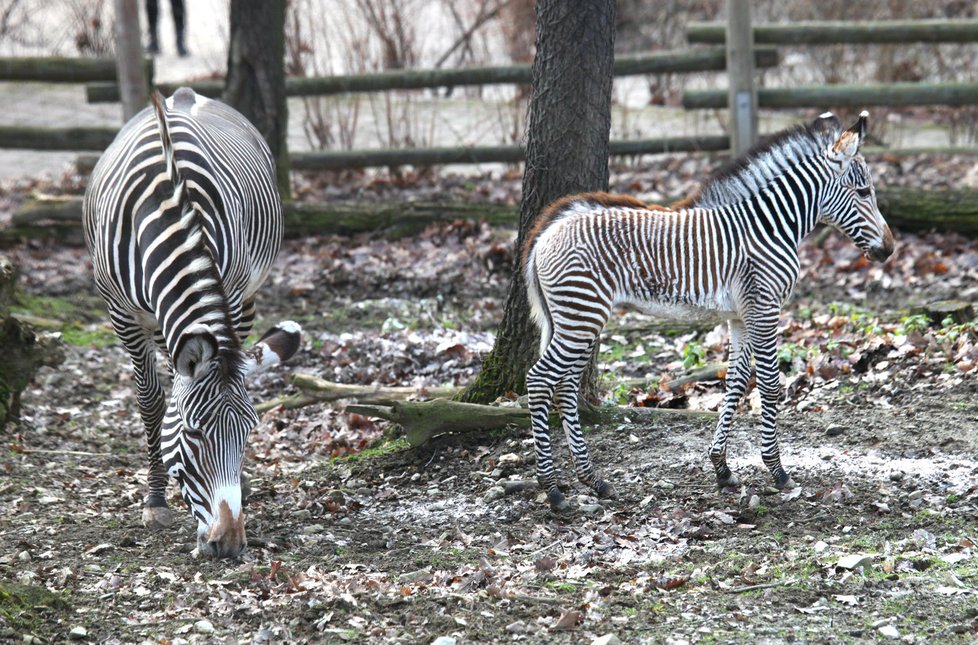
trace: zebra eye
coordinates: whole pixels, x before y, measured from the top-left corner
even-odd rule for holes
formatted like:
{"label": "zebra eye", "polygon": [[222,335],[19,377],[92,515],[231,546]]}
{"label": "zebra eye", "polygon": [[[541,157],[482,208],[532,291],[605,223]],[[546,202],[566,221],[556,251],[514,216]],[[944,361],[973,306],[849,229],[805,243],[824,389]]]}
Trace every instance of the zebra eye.
{"label": "zebra eye", "polygon": [[857,195],[862,198],[866,198],[870,196],[871,192],[871,187],[862,187],[855,190]]}

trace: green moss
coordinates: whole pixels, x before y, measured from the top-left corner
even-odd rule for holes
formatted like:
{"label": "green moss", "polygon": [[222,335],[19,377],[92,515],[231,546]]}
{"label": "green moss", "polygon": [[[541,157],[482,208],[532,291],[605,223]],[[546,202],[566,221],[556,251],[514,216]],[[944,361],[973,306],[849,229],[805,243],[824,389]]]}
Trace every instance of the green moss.
{"label": "green moss", "polygon": [[108,323],[108,318],[101,300],[95,295],[79,295],[66,298],[47,296],[36,296],[17,292],[12,312],[26,319],[32,325],[56,331],[60,331],[65,342],[72,345],[87,347],[103,347],[117,343],[117,338]]}
{"label": "green moss", "polygon": [[27,584],[0,582],[0,617],[15,629],[25,631],[33,631],[49,625],[66,616],[70,609],[70,605],[64,595],[52,592],[43,587]]}
{"label": "green moss", "polygon": [[348,455],[331,458],[331,462],[357,463],[374,458],[407,450],[411,447],[406,437],[399,437],[399,438],[383,442],[379,445],[367,448],[359,452]]}

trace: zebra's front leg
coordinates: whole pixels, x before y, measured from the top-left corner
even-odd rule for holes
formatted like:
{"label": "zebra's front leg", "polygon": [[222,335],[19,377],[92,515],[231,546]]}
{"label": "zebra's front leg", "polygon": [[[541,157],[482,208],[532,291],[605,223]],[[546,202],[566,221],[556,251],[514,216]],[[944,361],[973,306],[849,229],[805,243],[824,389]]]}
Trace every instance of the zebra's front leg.
{"label": "zebra's front leg", "polygon": [[751,343],[754,348],[758,390],[760,394],[762,423],[761,434],[761,450],[762,460],[774,479],[776,487],[780,489],[793,489],[796,484],[782,466],[780,457],[779,440],[777,425],[777,410],[781,392],[780,377],[777,358],[777,317],[765,320],[765,324],[756,326],[751,332]]}
{"label": "zebra's front leg", "polygon": [[566,512],[570,510],[570,506],[559,489],[553,465],[552,448],[549,426],[549,414],[556,383],[559,377],[555,375],[555,366],[547,357],[546,353],[531,368],[527,375],[527,383],[528,399],[531,416],[531,422],[535,445],[537,478],[542,489],[546,491],[551,509],[556,512]]}
{"label": "zebra's front leg", "polygon": [[586,443],[584,439],[579,414],[579,394],[581,377],[596,343],[595,340],[556,387],[556,400],[561,413],[562,425],[568,445],[574,459],[577,476],[581,482],[595,491],[599,498],[611,498],[615,496],[613,487],[605,480],[597,477],[593,468]]}
{"label": "zebra's front leg", "polygon": [[156,372],[156,349],[151,336],[124,315],[110,310],[110,316],[116,331],[130,355],[133,364],[138,406],[146,434],[149,465],[147,480],[147,489],[142,516],[143,525],[150,530],[159,530],[171,526],[174,520],[172,512],[168,509],[165,497],[168,475],[162,460],[160,440],[161,428],[165,411],[165,396]]}
{"label": "zebra's front leg", "polygon": [[739,486],[739,480],[731,471],[727,462],[726,443],[736,409],[745,391],[751,372],[751,360],[752,354],[746,340],[746,333],[743,323],[736,321],[729,321],[730,337],[729,361],[726,382],[727,389],[722,410],[718,421],[710,451],[710,458],[715,470],[718,486],[721,490]]}

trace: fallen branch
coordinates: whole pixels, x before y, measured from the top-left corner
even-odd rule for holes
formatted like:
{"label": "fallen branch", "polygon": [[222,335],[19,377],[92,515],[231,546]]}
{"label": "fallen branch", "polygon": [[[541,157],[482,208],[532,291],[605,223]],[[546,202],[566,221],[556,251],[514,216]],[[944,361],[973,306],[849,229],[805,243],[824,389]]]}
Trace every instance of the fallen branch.
{"label": "fallen branch", "polygon": [[259,414],[280,406],[286,409],[293,409],[318,403],[335,401],[343,399],[355,399],[362,403],[388,405],[396,401],[404,401],[412,398],[431,399],[453,397],[462,388],[453,386],[423,388],[346,384],[327,381],[307,374],[297,373],[290,376],[290,382],[304,391],[298,394],[281,397],[255,405]]}
{"label": "fallen branch", "polygon": [[751,591],[790,585],[799,582],[795,577],[787,580],[739,587],[723,590],[727,593],[743,593]]}
{"label": "fallen branch", "polygon": [[[530,413],[526,408],[483,405],[439,399],[429,401],[396,401],[389,405],[350,405],[345,408],[347,412],[384,419],[396,423],[404,428],[408,443],[414,447],[420,446],[432,438],[443,434],[502,429],[508,426],[530,427]],[[581,408],[581,420],[587,424],[616,424],[654,417],[714,417],[716,412],[681,409],[645,408],[623,408],[616,406],[602,406],[588,409]]]}

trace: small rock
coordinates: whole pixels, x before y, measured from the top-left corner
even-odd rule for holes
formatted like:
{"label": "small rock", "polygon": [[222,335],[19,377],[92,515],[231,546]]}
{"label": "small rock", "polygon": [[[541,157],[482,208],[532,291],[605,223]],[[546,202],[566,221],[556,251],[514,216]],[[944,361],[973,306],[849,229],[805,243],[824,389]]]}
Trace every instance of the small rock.
{"label": "small rock", "polygon": [[665,480],[658,480],[652,487],[664,490],[672,490],[676,487],[674,484]]}
{"label": "small rock", "polygon": [[828,425],[825,432],[826,435],[831,437],[834,436],[838,436],[844,433],[845,429],[842,425],[833,423]]}
{"label": "small rock", "polygon": [[326,500],[334,502],[340,505],[345,505],[346,501],[343,491],[338,489],[334,489],[326,492]]}
{"label": "small rock", "polygon": [[292,515],[295,519],[300,520],[305,520],[311,518],[312,515],[310,509],[300,509],[293,512]]}
{"label": "small rock", "polygon": [[497,461],[497,465],[504,468],[518,466],[524,464],[524,459],[521,455],[514,453],[507,453],[500,456]]}
{"label": "small rock", "polygon": [[421,478],[421,474],[419,473],[415,473],[411,476],[410,481],[415,482],[419,481]]}
{"label": "small rock", "polygon": [[82,626],[77,626],[72,628],[69,632],[68,636],[69,640],[81,640],[86,638],[88,634],[87,629]]}
{"label": "small rock", "polygon": [[602,513],[604,509],[601,505],[597,504],[583,504],[578,507],[581,512],[587,515],[597,515]]}
{"label": "small rock", "polygon": [[19,552],[17,556],[18,560],[23,562],[27,562],[31,561],[31,556],[28,550],[24,550]]}
{"label": "small rock", "polygon": [[504,473],[504,469],[497,467],[491,471],[489,476],[493,479],[498,479],[502,477]]}
{"label": "small rock", "polygon": [[596,638],[591,641],[591,645],[621,645],[622,641],[613,633],[609,633]]}
{"label": "small rock", "polygon": [[891,624],[887,624],[878,628],[879,633],[885,637],[889,639],[900,639],[900,634],[896,627]]}
{"label": "small rock", "polygon": [[303,534],[310,535],[322,533],[324,530],[324,526],[321,524],[311,524],[303,527],[302,532]]}
{"label": "small rock", "polygon": [[432,641],[431,645],[457,645],[457,639],[453,637],[449,636],[440,636]]}
{"label": "small rock", "polygon": [[838,561],[836,565],[837,568],[846,569],[846,570],[863,569],[870,567],[872,562],[872,556],[864,554],[851,554],[841,557]]}
{"label": "small rock", "polygon": [[905,474],[901,471],[894,471],[890,473],[889,478],[892,481],[896,482],[900,481],[904,478]]}
{"label": "small rock", "polygon": [[750,499],[748,503],[748,508],[752,510],[756,510],[760,506],[761,502],[760,498],[757,494],[753,494]]}
{"label": "small rock", "polygon": [[206,619],[202,619],[194,623],[194,631],[201,634],[212,634],[216,631],[213,623]]}
{"label": "small rock", "polygon": [[427,510],[431,512],[444,511],[447,507],[447,501],[441,500],[428,505]]}
{"label": "small rock", "polygon": [[825,551],[828,547],[828,545],[825,541],[819,540],[813,544],[813,550],[817,553],[821,553]]}
{"label": "small rock", "polygon": [[527,628],[525,622],[520,620],[515,622],[511,623],[505,627],[505,631],[510,633],[517,634],[523,634],[527,632]]}
{"label": "small rock", "polygon": [[484,500],[487,502],[492,502],[502,498],[506,495],[505,489],[501,486],[493,486],[487,490],[487,491],[484,495]]}

